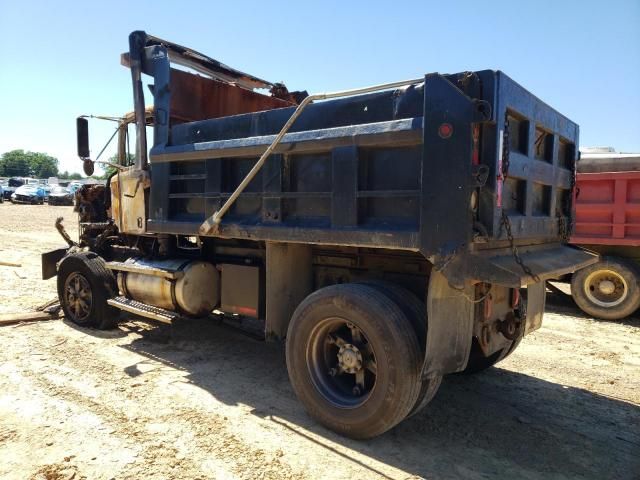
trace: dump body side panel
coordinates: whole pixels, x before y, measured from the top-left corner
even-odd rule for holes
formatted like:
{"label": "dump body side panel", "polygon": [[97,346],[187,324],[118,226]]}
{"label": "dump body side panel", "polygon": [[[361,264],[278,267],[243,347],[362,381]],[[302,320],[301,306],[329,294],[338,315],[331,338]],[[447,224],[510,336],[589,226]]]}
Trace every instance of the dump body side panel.
{"label": "dump body side panel", "polygon": [[575,231],[571,239],[571,243],[578,244],[612,246],[640,246],[640,172],[623,172],[578,173],[577,180],[576,218]]}

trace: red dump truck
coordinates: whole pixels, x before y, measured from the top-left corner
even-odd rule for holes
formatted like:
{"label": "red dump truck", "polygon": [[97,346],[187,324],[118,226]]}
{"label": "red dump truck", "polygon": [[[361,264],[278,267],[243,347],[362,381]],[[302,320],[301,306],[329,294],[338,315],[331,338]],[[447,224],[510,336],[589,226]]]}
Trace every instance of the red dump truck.
{"label": "red dump truck", "polygon": [[600,261],[572,274],[571,289],[574,300],[583,311],[597,318],[616,320],[632,315],[640,306],[640,237],[640,154],[620,154],[611,149],[600,149],[582,154],[577,175],[576,223],[571,242],[602,254]]}

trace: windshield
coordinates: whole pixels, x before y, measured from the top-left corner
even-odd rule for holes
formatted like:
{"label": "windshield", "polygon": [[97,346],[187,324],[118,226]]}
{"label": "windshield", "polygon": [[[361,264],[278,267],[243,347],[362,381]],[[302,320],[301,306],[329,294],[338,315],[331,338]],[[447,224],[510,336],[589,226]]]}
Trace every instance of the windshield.
{"label": "windshield", "polygon": [[69,193],[69,190],[63,187],[59,186],[56,186],[51,189],[51,193],[56,194],[65,194]]}

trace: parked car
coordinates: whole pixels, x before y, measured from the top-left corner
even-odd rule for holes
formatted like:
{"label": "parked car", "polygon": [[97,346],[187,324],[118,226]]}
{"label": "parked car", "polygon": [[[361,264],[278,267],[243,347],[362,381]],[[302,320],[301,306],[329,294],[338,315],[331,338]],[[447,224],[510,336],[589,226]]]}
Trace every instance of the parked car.
{"label": "parked car", "polygon": [[2,184],[0,184],[0,203],[3,203],[4,201],[4,190]]}
{"label": "parked car", "polygon": [[49,197],[51,192],[52,187],[50,185],[44,184],[40,184],[40,185],[44,192],[45,198],[44,196],[44,201],[47,202],[49,201]]}
{"label": "parked car", "polygon": [[69,189],[61,186],[53,186],[49,195],[48,200],[49,205],[73,205],[74,201],[74,196],[73,192]]}
{"label": "parked car", "polygon": [[83,184],[79,182],[73,181],[66,187],[73,193],[75,193]]}
{"label": "parked car", "polygon": [[11,196],[11,201],[14,203],[43,204],[44,204],[45,192],[41,186],[31,184],[33,185],[23,185],[17,188]]}
{"label": "parked car", "polygon": [[3,186],[4,194],[4,199],[10,201],[13,193],[15,192],[16,188],[21,186],[25,183],[23,180],[16,178],[9,178],[6,185],[7,186]]}

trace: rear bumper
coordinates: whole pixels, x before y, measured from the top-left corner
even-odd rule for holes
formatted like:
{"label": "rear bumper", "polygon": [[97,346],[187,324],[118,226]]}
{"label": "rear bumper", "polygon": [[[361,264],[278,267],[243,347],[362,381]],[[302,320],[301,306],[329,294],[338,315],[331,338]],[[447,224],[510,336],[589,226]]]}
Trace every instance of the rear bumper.
{"label": "rear bumper", "polygon": [[445,264],[441,271],[453,286],[463,285],[467,282],[482,282],[493,283],[513,288],[519,288],[540,281],[558,278],[597,262],[599,258],[597,254],[572,246],[560,244],[544,244],[541,245],[518,247],[518,251],[524,265],[530,268],[533,273],[537,278],[527,274],[516,261],[511,249],[484,250],[457,255],[449,262]]}

